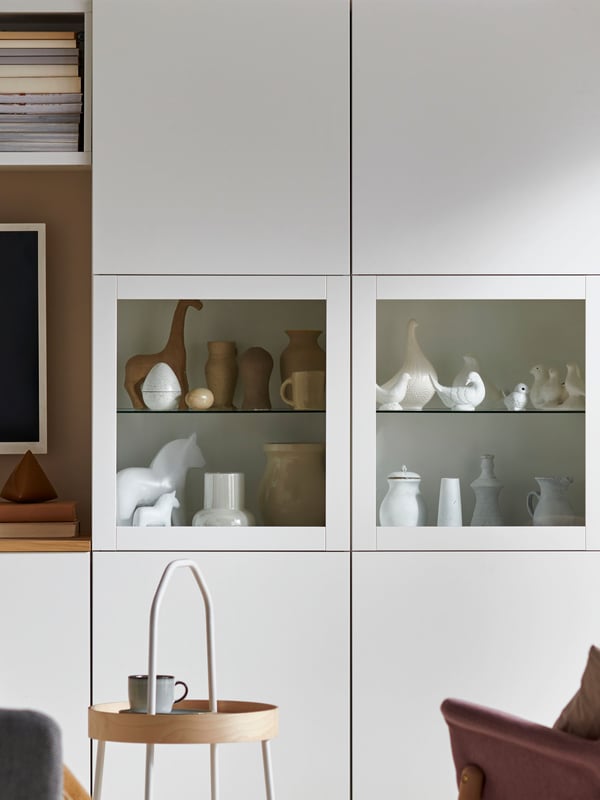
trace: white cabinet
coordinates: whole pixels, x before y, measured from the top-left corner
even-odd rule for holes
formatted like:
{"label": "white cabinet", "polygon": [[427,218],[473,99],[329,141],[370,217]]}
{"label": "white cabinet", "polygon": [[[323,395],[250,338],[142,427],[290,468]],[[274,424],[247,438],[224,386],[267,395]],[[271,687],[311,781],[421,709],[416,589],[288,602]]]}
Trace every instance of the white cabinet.
{"label": "white cabinet", "polygon": [[[349,278],[341,276],[319,277],[245,277],[234,280],[211,276],[97,276],[95,280],[95,374],[94,397],[94,549],[171,549],[341,550],[349,548],[349,431],[350,427],[349,362]],[[207,340],[234,340],[240,357],[249,346],[264,346],[273,357],[270,392],[273,408],[264,412],[239,410],[240,388],[235,395],[236,411],[135,411],[122,385],[127,357],[142,352],[157,352],[165,343],[177,298],[199,298],[205,304],[201,310],[188,310],[185,331],[189,386],[206,386]],[[188,473],[185,495],[187,512],[186,525],[169,528],[116,527],[115,480],[117,469],[148,466],[158,450],[170,440],[188,437],[195,432],[207,466]],[[266,464],[262,446],[267,442],[324,442],[326,447],[326,509],[324,526],[266,526],[261,518],[258,503],[259,486]],[[319,343],[326,353],[326,411],[292,411],[279,399],[279,355],[287,344],[286,329],[314,329],[323,331]],[[202,508],[203,472],[243,472],[246,476],[246,506],[255,514],[258,524],[249,528],[190,527],[192,513]]]}
{"label": "white cabinet", "polygon": [[597,553],[356,553],[353,560],[353,800],[369,800],[376,797],[413,797],[428,800],[457,796],[448,732],[439,709],[445,697],[463,698],[551,726],[579,686],[590,645],[599,643],[600,559]]}
{"label": "white cabinet", "polygon": [[82,553],[0,553],[0,604],[2,608],[2,658],[0,664],[0,706],[35,709],[50,715],[57,721],[62,731],[64,761],[84,785],[89,785],[90,763],[90,747],[87,735],[87,712],[90,696],[90,556]]}
{"label": "white cabinet", "polygon": [[597,211],[600,201],[600,164],[596,155],[600,133],[600,85],[596,78],[600,69],[600,52],[596,43],[600,10],[595,0],[582,0],[576,4],[510,4],[497,0],[478,6],[467,0],[397,0],[356,0],[352,3],[353,143],[353,272],[375,274],[553,274],[598,272],[600,245]]}
{"label": "white cabinet", "polygon": [[[353,411],[354,486],[353,491],[353,549],[412,550],[580,549],[597,546],[593,531],[599,510],[593,494],[586,497],[586,463],[594,473],[593,445],[596,360],[591,349],[586,402],[593,420],[587,425],[584,411],[536,410],[530,403],[524,412],[507,412],[500,391],[509,392],[519,381],[532,385],[531,367],[540,363],[557,369],[562,380],[567,362],[575,362],[585,371],[586,323],[591,333],[599,312],[597,279],[578,276],[513,276],[510,280],[489,276],[358,276],[353,279]],[[436,396],[420,411],[376,411],[375,383],[382,384],[401,369],[407,343],[408,320],[415,319],[418,344],[435,369],[440,383],[450,387],[467,354],[475,356],[488,383],[488,397],[474,412],[454,412],[446,408]],[[377,513],[387,490],[387,475],[404,465],[421,475],[421,487],[428,513],[425,528],[382,527]],[[534,478],[557,475],[573,477],[569,498],[577,519],[565,526],[532,526],[526,506],[527,493],[540,489]],[[496,475],[504,486],[499,498],[503,527],[470,527],[476,497],[469,484],[479,476],[481,454],[494,454]],[[461,483],[463,528],[436,527],[440,481],[444,477],[458,477]]]}
{"label": "white cabinet", "polygon": [[[346,800],[349,796],[349,555],[342,553],[95,553],[93,597],[94,703],[126,699],[128,674],[147,673],[150,604],[166,563],[176,558],[192,558],[197,563],[212,596],[216,636],[215,649],[218,698],[272,702],[280,707],[280,734],[271,744],[276,795],[294,800],[308,797]],[[199,589],[187,569],[175,575],[162,601],[158,622],[157,669],[188,682],[191,698],[207,698],[204,613]],[[155,783],[157,797],[196,798],[209,790],[207,746],[164,746],[157,746],[155,754]],[[265,797],[259,746],[251,743],[219,746],[222,799]],[[104,781],[106,795],[117,800],[143,795],[144,746],[107,744]]]}
{"label": "white cabinet", "polygon": [[174,0],[167,5],[159,0],[95,0],[94,5],[94,269],[95,273],[346,274],[349,270],[349,6],[347,0],[281,3],[228,0],[221,2]]}

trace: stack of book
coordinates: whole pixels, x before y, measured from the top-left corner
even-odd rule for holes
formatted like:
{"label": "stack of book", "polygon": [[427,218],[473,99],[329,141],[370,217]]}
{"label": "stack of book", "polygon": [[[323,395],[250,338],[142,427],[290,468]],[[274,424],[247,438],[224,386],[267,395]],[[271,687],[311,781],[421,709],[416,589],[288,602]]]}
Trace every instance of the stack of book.
{"label": "stack of book", "polygon": [[52,500],[44,502],[35,502],[29,503],[4,501],[0,501],[0,538],[64,538],[77,536],[79,532],[79,525],[75,501]]}
{"label": "stack of book", "polygon": [[78,37],[75,32],[35,31],[0,31],[0,151],[77,151],[79,147],[79,133],[83,100]]}

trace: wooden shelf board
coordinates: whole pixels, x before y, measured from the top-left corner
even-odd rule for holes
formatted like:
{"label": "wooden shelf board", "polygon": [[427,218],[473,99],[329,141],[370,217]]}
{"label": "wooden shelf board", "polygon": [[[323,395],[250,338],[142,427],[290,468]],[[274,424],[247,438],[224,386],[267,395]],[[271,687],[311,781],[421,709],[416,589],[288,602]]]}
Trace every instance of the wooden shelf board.
{"label": "wooden shelf board", "polygon": [[49,538],[6,538],[0,539],[0,552],[91,552],[91,536],[78,536],[76,537],[51,539]]}

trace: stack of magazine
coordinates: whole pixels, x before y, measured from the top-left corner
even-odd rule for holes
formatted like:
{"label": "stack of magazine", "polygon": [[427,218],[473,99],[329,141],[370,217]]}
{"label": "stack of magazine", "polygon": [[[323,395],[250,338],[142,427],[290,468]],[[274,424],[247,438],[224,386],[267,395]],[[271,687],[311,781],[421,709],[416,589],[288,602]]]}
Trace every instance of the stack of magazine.
{"label": "stack of magazine", "polygon": [[72,31],[0,31],[0,151],[76,151],[80,149],[80,124],[82,112],[81,36]]}

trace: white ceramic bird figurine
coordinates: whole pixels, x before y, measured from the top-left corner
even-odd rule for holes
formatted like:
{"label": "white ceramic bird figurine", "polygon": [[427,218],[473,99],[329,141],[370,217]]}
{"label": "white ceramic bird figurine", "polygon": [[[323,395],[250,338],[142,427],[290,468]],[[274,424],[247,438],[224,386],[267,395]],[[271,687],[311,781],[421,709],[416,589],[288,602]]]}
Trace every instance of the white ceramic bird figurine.
{"label": "white ceramic bird figurine", "polygon": [[508,411],[521,411],[525,409],[528,401],[529,387],[523,383],[519,383],[514,388],[512,392],[504,395],[503,402]]}
{"label": "white ceramic bird figurine", "polygon": [[400,371],[384,384],[380,386],[376,383],[376,400],[379,405],[379,410],[402,410],[401,404],[406,394],[407,389],[411,376],[409,373]]}
{"label": "white ceramic bird figurine", "polygon": [[440,384],[433,377],[431,380],[436,392],[443,403],[449,408],[454,411],[474,411],[477,406],[481,404],[485,396],[485,388],[484,383],[479,373],[472,371],[467,374],[466,380],[464,385],[460,386],[447,387]]}
{"label": "white ceramic bird figurine", "polygon": [[466,354],[462,356],[464,363],[462,367],[453,380],[452,386],[464,386],[466,382],[469,372],[477,372],[483,380],[485,391],[485,396],[483,406],[489,408],[496,408],[505,394],[482,372],[477,358],[470,354]]}
{"label": "white ceramic bird figurine", "polygon": [[537,364],[530,369],[530,374],[534,375],[534,381],[533,385],[530,389],[529,395],[532,405],[537,409],[542,409],[545,403],[543,392],[543,388],[548,379],[548,371],[546,367],[540,364]]}
{"label": "white ceramic bird figurine", "polygon": [[570,362],[566,364],[566,370],[565,386],[569,397],[585,397],[585,386],[578,363]]}
{"label": "white ceramic bird figurine", "polygon": [[560,405],[566,400],[568,395],[565,387],[561,380],[558,370],[551,366],[548,370],[548,378],[541,388],[541,396],[543,403],[543,407],[547,409],[555,408]]}
{"label": "white ceramic bird figurine", "polygon": [[474,371],[481,375],[480,367],[477,359],[473,356],[469,354],[466,354],[462,356],[464,364],[460,371],[456,375],[453,380],[452,386],[454,387],[461,386],[465,386],[469,373]]}

